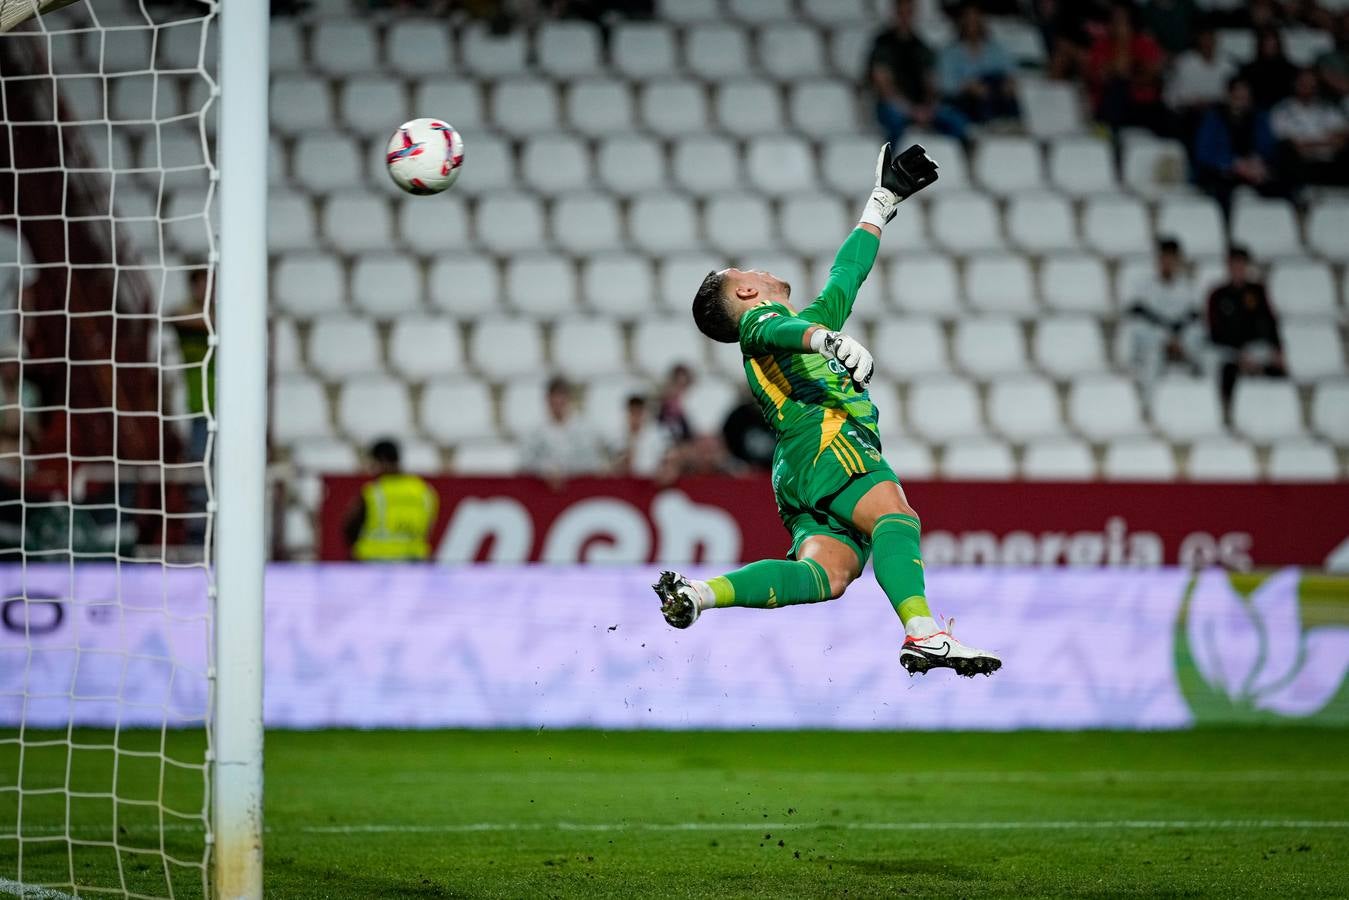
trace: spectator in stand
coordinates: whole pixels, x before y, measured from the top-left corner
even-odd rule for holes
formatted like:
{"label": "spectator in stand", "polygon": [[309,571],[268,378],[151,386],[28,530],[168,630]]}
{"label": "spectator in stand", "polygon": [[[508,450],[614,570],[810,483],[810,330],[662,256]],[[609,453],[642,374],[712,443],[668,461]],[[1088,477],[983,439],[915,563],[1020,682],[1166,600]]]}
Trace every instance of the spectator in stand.
{"label": "spectator in stand", "polygon": [[19,455],[33,445],[38,435],[38,415],[35,411],[41,404],[39,393],[32,383],[21,377],[20,355],[22,350],[18,343],[8,343],[0,347],[0,477],[17,477],[20,469]]}
{"label": "spectator in stand", "polygon": [[686,365],[681,363],[673,366],[661,391],[658,403],[657,419],[669,432],[676,444],[685,444],[693,439],[694,431],[685,412],[684,405],[685,397],[693,382],[692,370]]}
{"label": "spectator in stand", "polygon": [[622,444],[615,455],[615,471],[624,474],[655,478],[664,482],[672,481],[675,471],[671,458],[672,441],[669,432],[655,420],[646,397],[634,394],[628,397],[626,404],[626,425]]}
{"label": "spectator in stand", "polygon": [[1225,212],[1230,209],[1231,195],[1237,186],[1248,186],[1268,196],[1287,195],[1287,190],[1276,176],[1275,158],[1276,140],[1270,127],[1267,112],[1254,108],[1249,85],[1239,76],[1228,83],[1226,104],[1208,112],[1202,119],[1195,138],[1193,150],[1196,183],[1220,202]]}
{"label": "spectator in stand", "polygon": [[942,49],[938,62],[938,81],[941,92],[946,101],[960,110],[971,122],[985,123],[997,120],[1018,118],[1020,113],[1016,97],[1013,61],[1009,53],[989,35],[981,10],[974,3],[964,3],[959,7],[957,15],[957,39]]}
{"label": "spectator in stand", "polygon": [[1211,24],[1203,23],[1197,29],[1194,48],[1183,53],[1176,59],[1166,83],[1165,98],[1167,104],[1180,120],[1185,134],[1192,137],[1202,117],[1209,109],[1223,102],[1228,84],[1235,73],[1235,66],[1217,53],[1216,33]]}
{"label": "spectator in stand", "polygon": [[910,125],[935,129],[962,140],[966,137],[967,121],[961,111],[938,99],[934,71],[934,54],[914,29],[915,0],[895,0],[891,25],[876,35],[868,58],[867,79],[876,99],[876,114],[888,141],[898,151],[902,136]]}
{"label": "spectator in stand", "polygon": [[1121,1],[1112,6],[1108,27],[1092,44],[1086,63],[1086,74],[1096,118],[1114,130],[1126,127],[1141,127],[1166,135],[1172,131],[1169,114],[1162,102],[1162,78],[1166,56],[1156,41],[1148,34],[1137,29],[1135,23],[1136,11],[1130,3]]}
{"label": "spectator in stand", "polygon": [[549,380],[546,389],[546,417],[524,441],[523,470],[559,484],[567,477],[599,473],[605,469],[605,459],[602,447],[593,430],[576,415],[574,389],[564,378],[557,376]]}
{"label": "spectator in stand", "polygon": [[1196,29],[1199,24],[1198,9],[1195,0],[1145,0],[1139,7],[1139,22],[1142,29],[1151,34],[1168,55],[1175,56],[1191,48],[1198,36]]}
{"label": "spectator in stand", "polygon": [[374,478],[363,486],[361,494],[352,505],[344,521],[344,535],[353,559],[361,561],[386,562],[427,561],[430,557],[429,536],[438,516],[439,500],[437,491],[420,477],[402,472],[400,448],[393,440],[383,439],[374,443],[370,450],[370,467]]}
{"label": "spectator in stand", "polygon": [[1333,31],[1335,39],[1335,46],[1318,57],[1316,61],[1317,70],[1327,89],[1337,102],[1344,104],[1349,103],[1349,8],[1334,18]]}
{"label": "spectator in stand", "polygon": [[1256,31],[1256,58],[1241,68],[1238,75],[1249,85],[1253,102],[1258,109],[1267,110],[1292,93],[1297,67],[1289,61],[1284,53],[1281,36],[1277,28],[1267,27]]}
{"label": "spectator in stand", "polygon": [[1101,29],[1109,13],[1109,4],[1103,0],[1035,0],[1034,15],[1040,31],[1048,61],[1047,70],[1049,77],[1058,80],[1074,80],[1084,77],[1087,54],[1094,37],[1094,32]]}
{"label": "spectator in stand", "polygon": [[1186,271],[1179,242],[1170,236],[1158,240],[1156,271],[1128,288],[1124,321],[1128,360],[1142,388],[1148,393],[1164,369],[1177,364],[1197,375],[1201,368],[1202,340],[1198,295]]}
{"label": "spectator in stand", "polygon": [[776,434],[765,422],[762,410],[747,392],[743,392],[740,403],[729,413],[723,425],[722,433],[725,444],[732,458],[751,468],[766,470],[770,469],[777,442]]}
{"label": "spectator in stand", "polygon": [[1231,400],[1236,382],[1241,375],[1287,376],[1278,324],[1264,285],[1250,278],[1250,254],[1244,247],[1232,246],[1227,257],[1228,280],[1212,291],[1208,299],[1207,314],[1209,339],[1219,356],[1220,388],[1225,417],[1230,421]]}
{"label": "spectator in stand", "polygon": [[203,267],[192,269],[189,278],[190,298],[172,314],[172,324],[175,331],[184,368],[184,380],[186,392],[186,410],[191,416],[188,450],[190,461],[199,462],[205,460],[208,435],[207,410],[214,407],[215,359],[212,355],[209,365],[205,363],[210,347],[211,327],[208,320],[214,320],[214,290],[210,287],[209,270]]}
{"label": "spectator in stand", "polygon": [[1349,118],[1339,109],[1321,97],[1316,72],[1311,69],[1302,69],[1297,76],[1294,95],[1276,105],[1270,115],[1271,128],[1285,156],[1285,164],[1290,171],[1297,171],[1299,183],[1349,185]]}

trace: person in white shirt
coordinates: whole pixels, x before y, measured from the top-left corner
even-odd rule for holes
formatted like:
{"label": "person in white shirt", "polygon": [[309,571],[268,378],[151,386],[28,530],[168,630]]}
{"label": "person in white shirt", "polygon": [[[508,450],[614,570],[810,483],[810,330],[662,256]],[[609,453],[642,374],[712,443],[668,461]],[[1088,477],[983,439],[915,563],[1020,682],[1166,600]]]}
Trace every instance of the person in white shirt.
{"label": "person in white shirt", "polygon": [[635,393],[627,398],[626,405],[626,426],[620,444],[616,449],[616,469],[621,472],[642,477],[655,477],[663,481],[672,480],[674,472],[671,463],[672,436],[667,428],[656,420],[646,397]]}
{"label": "person in white shirt", "polygon": [[1197,291],[1185,268],[1180,245],[1174,237],[1159,238],[1156,271],[1130,287],[1124,301],[1125,317],[1123,333],[1127,362],[1145,392],[1149,391],[1166,368],[1178,365],[1192,374],[1198,374],[1202,369],[1204,338]]}
{"label": "person in white shirt", "polygon": [[1211,25],[1204,24],[1197,33],[1194,48],[1179,55],[1171,69],[1165,85],[1165,101],[1168,106],[1191,122],[1210,106],[1223,102],[1226,96],[1228,83],[1235,73],[1236,67],[1232,62],[1218,54],[1215,32]]}
{"label": "person in white shirt", "polygon": [[602,473],[605,469],[605,453],[595,430],[576,415],[573,387],[563,378],[559,376],[549,380],[546,390],[546,410],[544,418],[524,441],[523,466],[525,471],[548,479],[556,483],[572,476]]}
{"label": "person in white shirt", "polygon": [[1340,110],[1320,96],[1318,77],[1313,69],[1301,69],[1294,82],[1294,95],[1278,103],[1271,111],[1271,128],[1288,156],[1290,168],[1298,173],[1301,180],[1315,184],[1349,184],[1349,118]]}

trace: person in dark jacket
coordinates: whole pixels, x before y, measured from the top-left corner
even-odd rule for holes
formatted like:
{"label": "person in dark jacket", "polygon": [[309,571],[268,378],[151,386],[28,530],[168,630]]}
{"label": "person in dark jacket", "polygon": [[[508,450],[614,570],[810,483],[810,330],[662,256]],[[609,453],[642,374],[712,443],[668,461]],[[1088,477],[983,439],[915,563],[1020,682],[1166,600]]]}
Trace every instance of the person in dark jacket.
{"label": "person in dark jacket", "polygon": [[1218,354],[1220,370],[1220,388],[1225,416],[1230,419],[1231,398],[1240,375],[1287,376],[1278,322],[1264,285],[1250,277],[1250,251],[1234,244],[1229,251],[1227,261],[1228,279],[1211,292],[1206,306],[1210,340]]}
{"label": "person in dark jacket", "polygon": [[1271,26],[1256,30],[1256,57],[1237,73],[1250,85],[1254,102],[1259,109],[1267,111],[1284,98],[1292,94],[1297,68],[1285,55],[1279,31]]}
{"label": "person in dark jacket", "polygon": [[1286,196],[1287,189],[1277,176],[1275,161],[1277,143],[1266,112],[1254,107],[1249,84],[1239,76],[1228,83],[1226,104],[1209,111],[1201,120],[1194,142],[1193,157],[1196,183],[1220,202],[1226,212],[1229,208],[1232,193],[1236,187],[1246,185],[1268,196]]}

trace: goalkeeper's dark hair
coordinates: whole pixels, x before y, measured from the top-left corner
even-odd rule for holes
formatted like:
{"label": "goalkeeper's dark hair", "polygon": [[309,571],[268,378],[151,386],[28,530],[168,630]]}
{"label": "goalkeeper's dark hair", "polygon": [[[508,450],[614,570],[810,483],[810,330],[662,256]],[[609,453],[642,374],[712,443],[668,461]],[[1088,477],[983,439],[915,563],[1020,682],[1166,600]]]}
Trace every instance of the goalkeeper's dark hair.
{"label": "goalkeeper's dark hair", "polygon": [[724,343],[737,343],[739,339],[739,324],[737,319],[732,316],[730,306],[724,294],[725,278],[719,272],[713,271],[706,276],[694,297],[692,308],[693,317],[696,325],[701,332],[714,340]]}

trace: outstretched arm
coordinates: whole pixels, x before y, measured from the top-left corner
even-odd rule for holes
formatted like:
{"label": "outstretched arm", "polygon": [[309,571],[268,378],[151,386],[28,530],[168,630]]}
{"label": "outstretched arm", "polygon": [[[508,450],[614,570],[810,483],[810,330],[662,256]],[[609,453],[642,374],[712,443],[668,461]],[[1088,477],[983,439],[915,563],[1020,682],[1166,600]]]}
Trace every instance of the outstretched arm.
{"label": "outstretched arm", "polygon": [[825,328],[801,318],[785,315],[786,309],[771,303],[747,311],[742,318],[740,325],[742,352],[751,356],[767,352],[817,353],[829,359],[838,361],[849,374],[860,390],[866,389],[874,367],[872,356],[860,342],[838,331]]}

